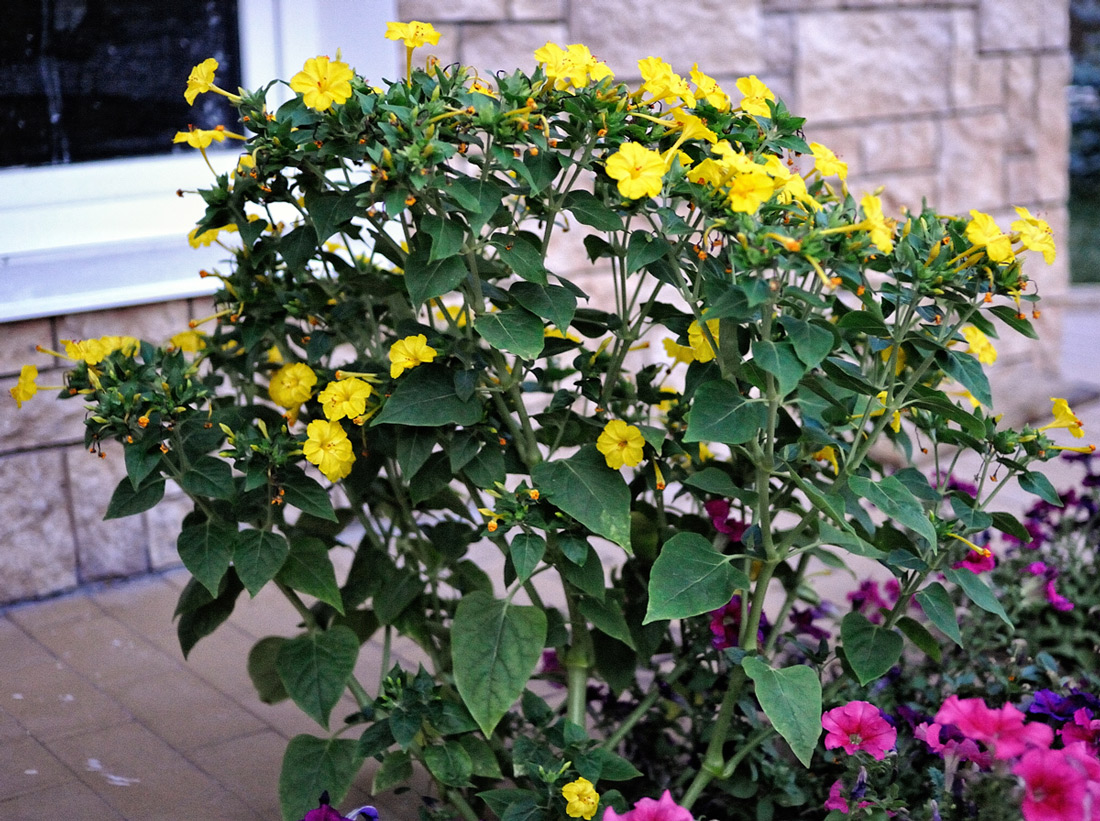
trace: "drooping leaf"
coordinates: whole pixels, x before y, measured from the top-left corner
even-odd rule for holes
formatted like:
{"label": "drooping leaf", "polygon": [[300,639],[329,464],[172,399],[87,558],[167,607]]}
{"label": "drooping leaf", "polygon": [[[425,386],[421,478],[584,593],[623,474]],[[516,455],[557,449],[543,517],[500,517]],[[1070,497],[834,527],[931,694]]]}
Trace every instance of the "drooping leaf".
{"label": "drooping leaf", "polygon": [[275,704],[290,697],[289,696],[276,669],[276,661],[279,650],[288,639],[280,636],[268,636],[259,640],[250,650],[247,662],[247,671],[261,701],[266,704]]}
{"label": "drooping leaf", "polygon": [[329,551],[324,542],[317,538],[307,537],[294,540],[284,563],[275,578],[292,589],[316,598],[332,606],[339,614],[344,615],[343,604],[333,565],[329,555]]}
{"label": "drooping leaf", "polygon": [[543,323],[536,315],[521,307],[514,307],[498,312],[484,313],[475,320],[474,327],[485,340],[496,349],[514,354],[524,359],[534,359],[541,353],[545,341]]}
{"label": "drooping leaf", "polygon": [[746,401],[733,384],[725,380],[713,380],[700,385],[696,391],[692,407],[688,415],[688,427],[684,437],[684,442],[717,441],[729,444],[741,444],[753,439],[766,424],[766,408],[762,403],[755,401]]}
{"label": "drooping leaf", "polygon": [[323,243],[360,212],[355,196],[348,193],[340,194],[328,192],[322,193],[307,191],[305,195],[305,204],[316,232],[317,243]]}
{"label": "drooping leaf", "polygon": [[429,214],[424,216],[421,221],[421,230],[427,232],[431,238],[431,248],[428,261],[431,263],[454,256],[460,253],[465,237],[465,231],[458,223],[444,217]]}
{"label": "drooping leaf", "polygon": [[757,700],[776,731],[785,739],[797,758],[808,768],[821,731],[822,695],[820,682],[816,673],[812,668],[802,665],[776,670],[757,657],[749,656],[742,661],[746,674],[754,681]]}
{"label": "drooping leaf", "polygon": [[964,568],[957,569],[949,568],[943,572],[947,579],[961,588],[966,596],[976,605],[986,611],[999,617],[1008,627],[1012,628],[1013,624],[997,597],[985,581],[978,575]]}
{"label": "drooping leaf", "polygon": [[1038,496],[1046,502],[1058,508],[1063,507],[1063,503],[1056,489],[1045,475],[1036,471],[1025,471],[1018,479],[1021,489]]}
{"label": "drooping leaf", "polygon": [[633,273],[662,258],[672,249],[669,243],[660,235],[641,230],[631,232],[627,247],[627,274]]}
{"label": "drooping leaf", "polygon": [[464,400],[457,395],[451,375],[445,367],[424,364],[419,366],[399,377],[395,388],[372,425],[393,424],[428,427],[439,427],[452,424],[461,425],[472,425],[481,420],[482,408],[476,397]]}
{"label": "drooping leaf", "polygon": [[582,189],[569,191],[564,200],[563,207],[571,212],[580,223],[595,228],[600,231],[617,231],[623,229],[622,218],[591,193]]}
{"label": "drooping leaf", "polygon": [[343,693],[358,657],[359,639],[350,628],[338,625],[324,631],[312,631],[285,642],[279,649],[276,659],[276,668],[288,694],[303,711],[327,729],[329,714]]}
{"label": "drooping leaf", "polygon": [[978,402],[987,407],[991,407],[993,403],[989,382],[982,365],[975,356],[965,352],[950,350],[943,350],[937,356],[937,362],[944,371],[969,391]]}
{"label": "drooping leaf", "polygon": [[456,686],[465,704],[485,735],[489,736],[509,708],[521,695],[541,655],[546,636],[547,623],[545,614],[540,608],[516,605],[476,590],[462,599],[456,609],[452,630],[452,659]]}
{"label": "drooping leaf", "polygon": [[531,472],[534,483],[546,499],[593,532],[603,536],[630,552],[630,493],[621,475],[608,467],[604,458],[594,445],[587,445],[568,458],[536,465]]}
{"label": "drooping leaf", "polygon": [[745,574],[731,565],[729,557],[719,553],[707,539],[696,533],[682,532],[675,535],[665,543],[652,568],[648,587],[649,601],[643,625],[657,620],[686,618],[723,607],[728,603],[737,589],[747,589],[751,583]]}
{"label": "drooping leaf", "polygon": [[156,477],[150,477],[136,490],[128,477],[122,480],[116,488],[109,502],[104,518],[106,520],[125,517],[141,513],[152,508],[162,500],[165,492],[165,479]]}
{"label": "drooping leaf", "polygon": [[177,549],[180,559],[191,574],[210,591],[211,595],[217,595],[221,581],[232,559],[237,530],[237,525],[215,518],[206,520],[198,524],[188,524],[182,528],[177,538]]}
{"label": "drooping leaf", "polygon": [[275,577],[289,553],[289,545],[283,536],[274,532],[254,529],[247,529],[236,534],[233,551],[233,563],[243,583],[253,597],[259,592],[261,588]]}
{"label": "drooping leaf", "polygon": [[297,468],[287,468],[281,478],[281,486],[285,492],[284,501],[304,512],[321,519],[336,522],[337,518],[327,491],[315,480]]}
{"label": "drooping leaf", "polygon": [[219,626],[227,620],[232,613],[237,599],[245,588],[231,567],[223,579],[216,596],[212,596],[206,588],[193,579],[189,582],[181,596],[175,615],[179,617],[177,628],[177,635],[184,658],[188,657],[190,651],[200,639],[210,634]]}
{"label": "drooping leaf", "polygon": [[447,740],[441,745],[430,745],[423,750],[425,764],[430,772],[440,783],[454,787],[464,787],[470,785],[470,779],[473,774],[473,762],[463,746],[455,740]]}
{"label": "drooping leaf", "polygon": [[509,288],[509,292],[519,305],[534,314],[552,322],[564,332],[572,321],[577,305],[577,298],[570,290],[559,285],[551,285],[541,286],[531,282],[521,281],[515,283]]}
{"label": "drooping leaf", "polygon": [[332,804],[338,805],[343,801],[363,761],[357,752],[357,742],[351,739],[331,738],[319,738],[301,733],[290,740],[284,755],[279,782],[279,794],[283,821],[299,821],[312,809],[317,807],[318,796],[327,791]]}
{"label": "drooping leaf", "polygon": [[490,242],[496,248],[501,260],[521,278],[540,285],[548,285],[547,274],[542,253],[537,244],[525,233],[518,234],[496,234]]}
{"label": "drooping leaf", "polygon": [[883,477],[875,481],[859,476],[849,477],[848,485],[855,494],[869,501],[887,516],[908,527],[927,540],[930,545],[936,545],[937,540],[936,530],[923,507],[910,490],[906,487],[894,476]]}
{"label": "drooping leaf", "polygon": [[628,625],[624,616],[621,603],[613,600],[609,597],[602,600],[594,598],[583,598],[578,606],[581,614],[599,630],[611,637],[616,639],[629,647],[633,650],[637,649]]}
{"label": "drooping leaf", "polygon": [[775,377],[780,397],[785,397],[796,388],[806,369],[796,354],[793,345],[788,342],[774,342],[767,340],[759,340],[752,343],[752,351],[754,360],[761,368]]}
{"label": "drooping leaf", "polygon": [[546,540],[534,532],[522,532],[514,536],[509,547],[509,555],[519,580],[526,581],[532,574],[542,560],[546,550]]}
{"label": "drooping leaf", "polygon": [[841,625],[841,635],[845,656],[862,686],[885,674],[900,658],[904,645],[902,637],[894,631],[872,623],[859,612],[850,612],[843,618]]}
{"label": "drooping leaf", "polygon": [[397,786],[412,778],[413,774],[412,762],[408,753],[403,750],[396,750],[386,755],[383,759],[381,767],[376,771],[371,788],[371,793],[380,793]]}
{"label": "drooping leaf", "polygon": [[157,467],[163,457],[158,448],[150,449],[142,442],[124,445],[124,458],[128,476],[135,492],[146,479]]}
{"label": "drooping leaf", "polygon": [[897,623],[898,628],[919,648],[935,662],[939,663],[942,659],[942,651],[936,640],[924,625],[908,616],[902,616]]}
{"label": "drooping leaf", "polygon": [[826,328],[789,316],[784,316],[779,319],[780,324],[786,332],[797,356],[807,367],[812,368],[821,363],[832,350],[834,342],[833,333]]}
{"label": "drooping leaf", "polygon": [[462,257],[452,256],[432,263],[423,255],[418,252],[409,255],[406,261],[404,281],[412,303],[419,304],[440,297],[456,289],[469,274]]}

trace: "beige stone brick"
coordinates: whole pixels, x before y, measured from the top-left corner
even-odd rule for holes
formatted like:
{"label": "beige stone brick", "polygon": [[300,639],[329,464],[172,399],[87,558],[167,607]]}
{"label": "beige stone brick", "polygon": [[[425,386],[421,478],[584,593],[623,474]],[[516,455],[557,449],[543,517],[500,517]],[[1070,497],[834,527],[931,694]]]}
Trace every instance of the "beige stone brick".
{"label": "beige stone brick", "polygon": [[1003,104],[1004,94],[1003,72],[1005,59],[998,56],[984,56],[979,54],[977,26],[978,18],[975,10],[955,10],[951,15],[951,27],[953,46],[951,57],[951,102],[956,107],[996,106]]}
{"label": "beige stone brick", "polygon": [[1044,13],[1041,34],[1041,46],[1045,49],[1068,49],[1070,39],[1070,27],[1069,0],[1047,0],[1043,5]]}
{"label": "beige stone brick", "polygon": [[121,447],[114,443],[106,443],[103,448],[104,458],[98,458],[78,448],[68,449],[65,453],[72,493],[72,505],[78,556],[78,566],[82,582],[146,572],[149,568],[147,553],[148,540],[144,518],[140,515],[105,521],[103,518],[115,487],[127,476]]}
{"label": "beige stone brick", "polygon": [[879,173],[863,178],[850,180],[849,188],[855,192],[870,191],[880,186],[884,189],[881,195],[884,212],[889,216],[900,216],[903,208],[918,213],[925,198],[931,206],[938,206],[941,199],[937,174],[933,171],[923,172],[906,171],[891,174]]}
{"label": "beige stone brick", "polygon": [[568,38],[565,25],[557,23],[534,23],[526,24],[504,23],[486,25],[470,24],[463,26],[461,59],[464,64],[474,66],[482,73],[502,70],[509,74],[519,67],[528,72],[535,68],[534,52],[550,41],[561,43]]}
{"label": "beige stone brick", "polygon": [[54,366],[55,358],[35,350],[36,345],[51,347],[53,343],[49,319],[36,319],[19,322],[8,323],[0,326],[0,336],[5,342],[0,348],[0,376],[18,375],[23,365],[29,364],[34,365],[41,371]]}
{"label": "beige stone brick", "polygon": [[1071,67],[1069,55],[1062,53],[1040,57],[1038,63],[1038,81],[1036,114],[1034,124],[1038,131],[1036,150],[1037,168],[1037,184],[1043,200],[1055,202],[1064,201],[1068,196],[1068,164],[1069,120],[1065,88],[1070,78]]}
{"label": "beige stone brick", "polygon": [[189,318],[188,301],[181,300],[169,302],[68,315],[57,319],[57,334],[60,339],[83,339],[108,335],[129,335],[158,344],[165,342],[173,335],[186,329]]}
{"label": "beige stone brick", "polygon": [[510,0],[508,5],[511,19],[520,20],[565,20],[565,7],[564,0]]}
{"label": "beige stone brick", "polygon": [[745,74],[759,72],[762,66],[763,23],[758,0],[696,0],[690,3],[672,3],[665,0],[576,0],[570,5],[570,40],[583,42],[625,80],[638,77],[637,61],[649,56],[659,56],[671,64],[676,72],[686,75],[696,61],[701,70],[713,76],[720,74]]}
{"label": "beige stone brick", "polygon": [[66,479],[62,453],[56,450],[22,453],[0,458],[0,487],[4,488],[4,527],[0,532],[0,602],[10,602],[44,595],[73,587],[77,584],[75,547],[66,496]]}
{"label": "beige stone brick", "polygon": [[1040,193],[1037,183],[1037,161],[1033,155],[1014,155],[1006,158],[1005,166],[1008,202],[1013,204],[1018,203],[1030,202],[1040,198]]}
{"label": "beige stone brick", "polygon": [[848,119],[905,115],[910,116],[942,110],[946,106],[949,80],[950,16],[944,11],[876,11],[831,12],[804,16],[799,20],[797,43],[798,57],[797,84],[801,91],[800,114],[816,124]]}
{"label": "beige stone brick", "polygon": [[763,65],[765,73],[786,75],[794,72],[796,15],[784,14],[766,14],[762,19],[762,35],[767,46],[763,51]]}
{"label": "beige stone brick", "polygon": [[[1047,24],[1044,19],[1049,13],[1049,8],[1053,3],[1040,3],[1033,0],[981,0],[978,7],[979,21],[979,43],[981,51],[999,51],[1040,48],[1043,40],[1042,33]],[[1063,8],[1063,14],[1069,14]]]}
{"label": "beige stone brick", "polygon": [[[30,448],[83,441],[85,407],[80,397],[58,399],[56,391],[41,390],[18,409],[8,393],[17,381],[16,377],[0,378],[0,453],[8,452]],[[61,384],[61,371],[53,370],[40,375],[38,384]]]}
{"label": "beige stone brick", "polygon": [[434,23],[438,21],[480,21],[505,19],[507,15],[506,0],[401,0],[398,4],[399,17],[403,20],[417,20]]}
{"label": "beige stone brick", "polygon": [[1004,162],[1003,151],[1007,121],[1003,113],[982,113],[952,118],[944,122],[943,157],[941,168],[941,208],[946,212],[964,212],[968,209],[991,211],[1004,204]]}
{"label": "beige stone brick", "polygon": [[1012,126],[1007,133],[1006,151],[1010,153],[1031,152],[1036,148],[1038,136],[1035,119],[1038,112],[1036,95],[1038,84],[1037,58],[1027,55],[1007,58],[1005,68],[1006,100],[1006,111]]}
{"label": "beige stone brick", "polygon": [[871,124],[862,130],[862,142],[863,166],[866,172],[870,174],[886,171],[928,169],[936,166],[939,137],[937,121],[932,119],[908,119]]}

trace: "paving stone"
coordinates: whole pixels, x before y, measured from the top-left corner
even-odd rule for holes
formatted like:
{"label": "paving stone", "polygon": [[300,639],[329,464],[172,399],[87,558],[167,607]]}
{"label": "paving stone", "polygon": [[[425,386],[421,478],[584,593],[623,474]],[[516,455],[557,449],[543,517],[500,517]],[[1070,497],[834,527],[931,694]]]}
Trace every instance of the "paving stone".
{"label": "paving stone", "polygon": [[116,699],[106,694],[59,661],[52,658],[21,669],[13,674],[4,671],[0,694],[5,711],[38,740],[44,741],[112,726],[131,720],[131,716]]}
{"label": "paving stone", "polygon": [[5,800],[0,800],[0,816],[9,821],[41,821],[46,809],[54,818],[93,819],[97,821],[125,821],[124,817],[112,808],[90,788],[78,781],[56,784],[42,791],[27,793]]}

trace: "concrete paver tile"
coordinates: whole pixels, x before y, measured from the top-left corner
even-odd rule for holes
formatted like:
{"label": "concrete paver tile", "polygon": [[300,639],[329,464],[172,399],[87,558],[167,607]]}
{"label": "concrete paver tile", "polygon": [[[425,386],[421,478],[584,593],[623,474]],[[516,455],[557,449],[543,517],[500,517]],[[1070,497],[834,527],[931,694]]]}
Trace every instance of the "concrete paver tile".
{"label": "concrete paver tile", "polygon": [[6,616],[15,622],[27,628],[32,625],[39,627],[55,624],[69,624],[102,616],[101,612],[91,599],[88,591],[77,591],[73,593],[44,601],[20,604],[7,610]]}
{"label": "concrete paver tile", "polygon": [[[57,786],[74,780],[73,773],[47,748],[31,737],[24,738],[4,743],[0,748],[0,801]],[[6,817],[1,812],[0,817]]]}
{"label": "concrete paver tile", "polygon": [[286,740],[272,730],[266,729],[261,732],[204,746],[193,750],[190,755],[200,768],[217,778],[262,817],[274,820],[281,818],[278,785]]}
{"label": "concrete paver tile", "polygon": [[124,816],[113,809],[89,787],[78,781],[74,780],[37,792],[24,794],[5,800],[0,800],[0,817],[8,821],[40,821],[45,818],[70,819],[87,819],[97,821],[125,821]]}
{"label": "concrete paver tile", "polygon": [[56,660],[54,654],[27,634],[18,624],[6,618],[0,618],[0,659],[4,660],[0,668],[0,698],[3,694],[3,688],[10,682],[14,681],[22,669],[43,663]]}
{"label": "concrete paver tile", "polygon": [[5,681],[6,688],[0,691],[0,697],[8,695],[6,690],[11,689],[10,697],[3,701],[5,711],[38,740],[46,740],[102,728],[131,720],[131,715],[119,702],[61,663],[51,660],[20,670],[13,682]]}

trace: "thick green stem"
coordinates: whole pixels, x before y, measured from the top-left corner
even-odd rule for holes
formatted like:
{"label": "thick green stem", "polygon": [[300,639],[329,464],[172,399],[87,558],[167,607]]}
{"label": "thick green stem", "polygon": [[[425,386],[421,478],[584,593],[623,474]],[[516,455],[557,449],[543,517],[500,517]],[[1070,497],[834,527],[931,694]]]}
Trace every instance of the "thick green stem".
{"label": "thick green stem", "polygon": [[715,721],[710,741],[701,766],[680,803],[684,808],[689,809],[713,779],[722,777],[727,766],[723,754],[723,749],[732,721],[734,711],[747,677],[742,667],[738,666],[731,670],[729,681],[718,715]]}

